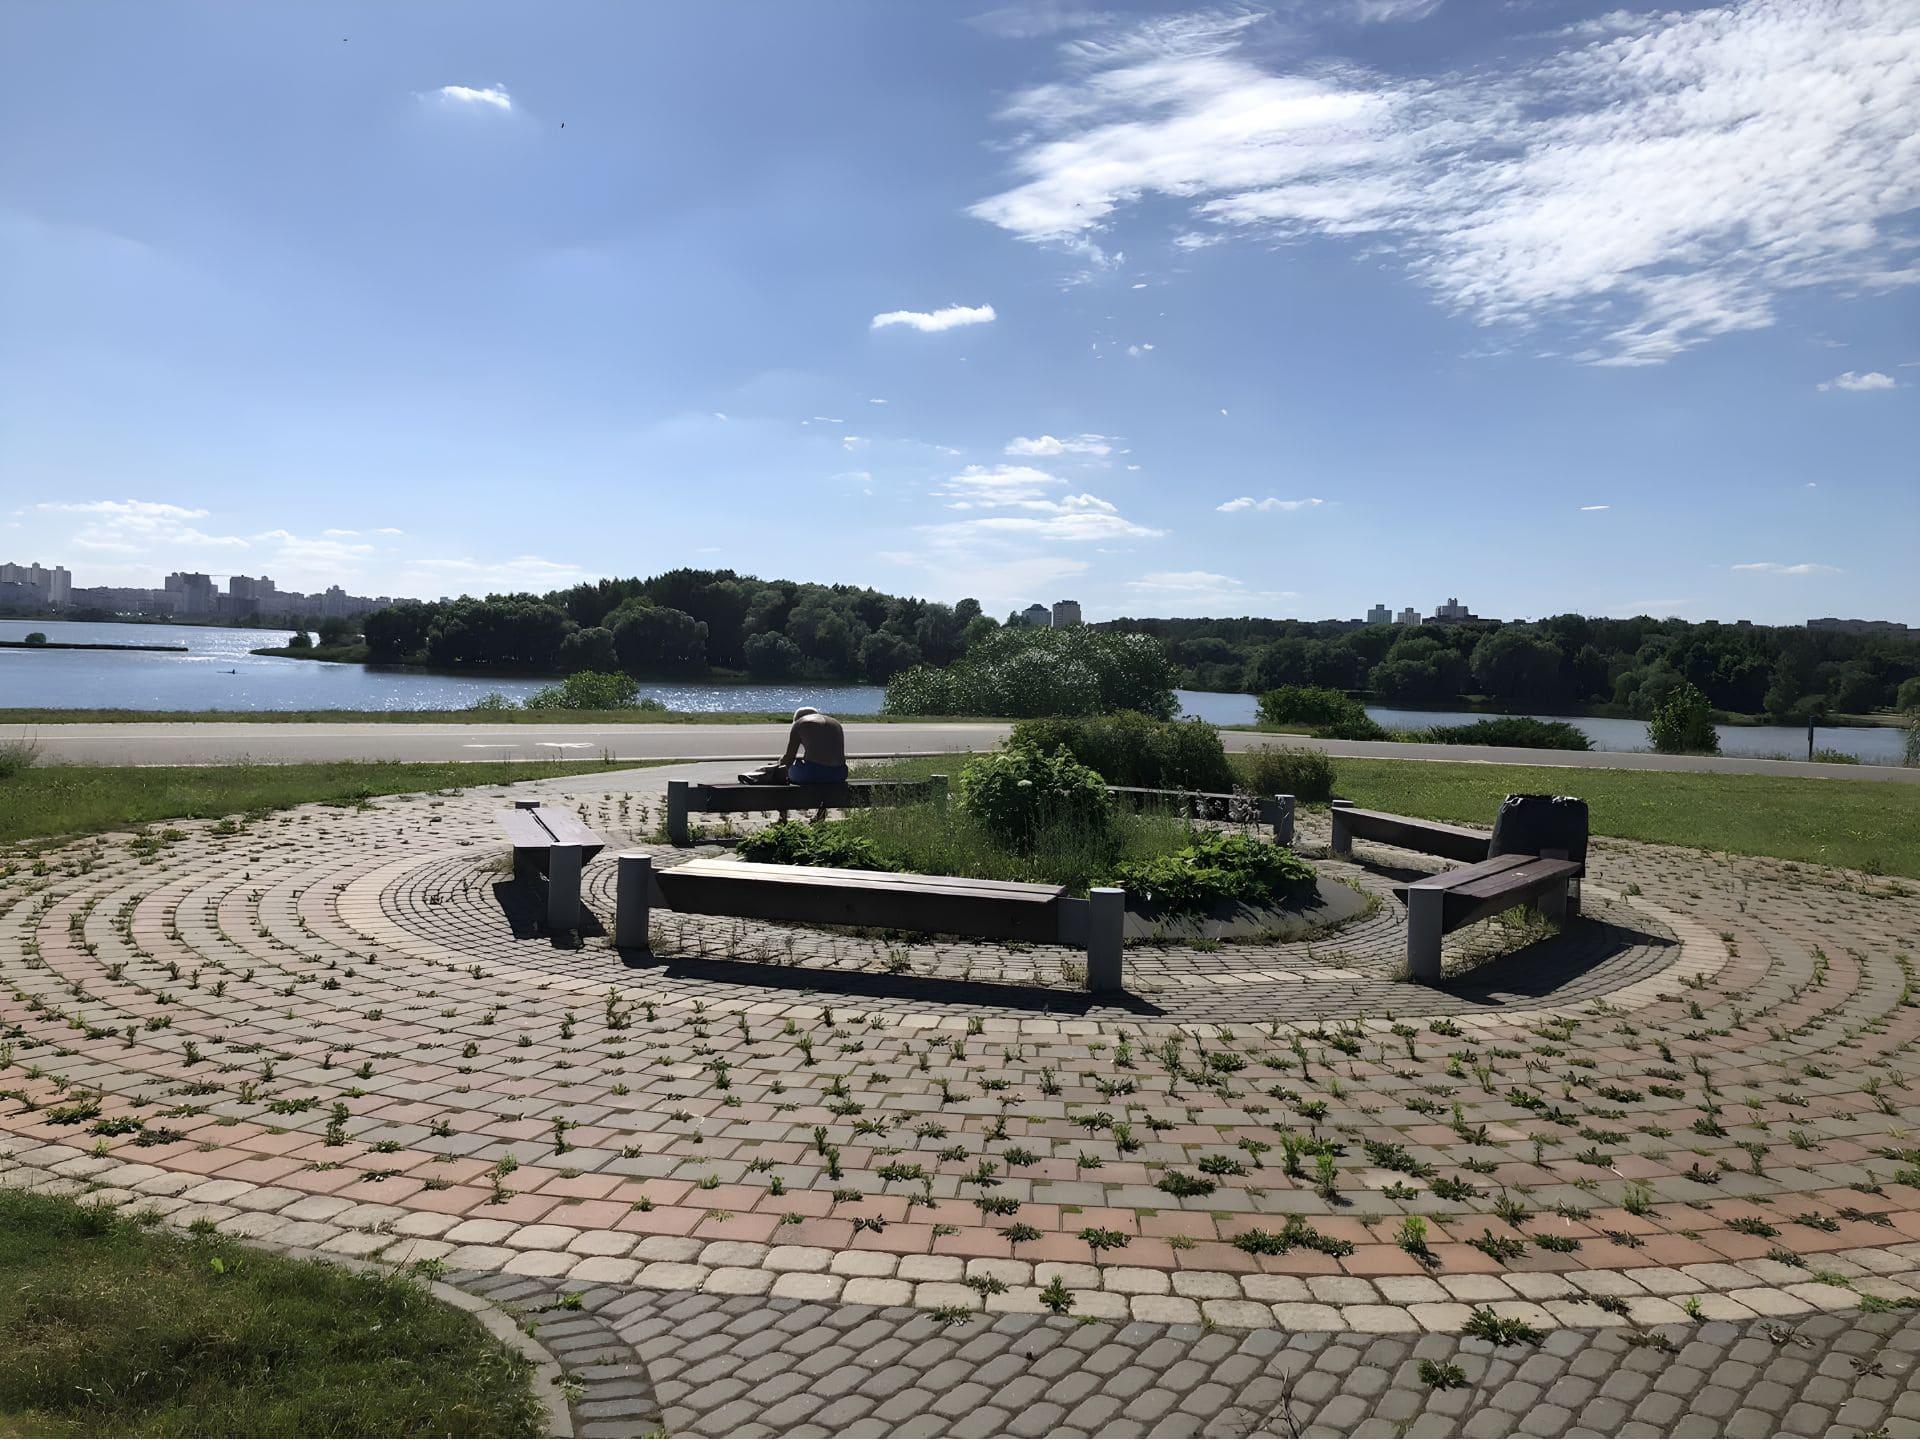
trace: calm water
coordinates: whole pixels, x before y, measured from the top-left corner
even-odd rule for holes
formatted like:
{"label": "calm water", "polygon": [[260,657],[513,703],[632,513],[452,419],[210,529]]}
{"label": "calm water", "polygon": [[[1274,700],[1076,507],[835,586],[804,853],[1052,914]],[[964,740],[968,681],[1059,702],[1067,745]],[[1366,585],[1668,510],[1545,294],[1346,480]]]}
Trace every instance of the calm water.
{"label": "calm water", "polygon": [[[496,691],[518,700],[548,682],[526,679],[478,678],[257,656],[250,649],[286,644],[291,632],[262,629],[0,620],[0,639],[19,639],[39,629],[52,641],[187,645],[187,654],[0,651],[0,707],[117,708],[164,710],[458,709]],[[646,683],[640,691],[679,711],[782,711],[808,703],[847,717],[878,713],[884,692],[871,685]],[[1815,742],[1874,764],[1900,764],[1903,734],[1892,727],[1820,728]],[[1721,728],[1721,747],[1726,754],[1805,757],[1806,739],[1803,727],[1726,727]],[[1256,699],[1248,695],[1179,691],[1185,712],[1222,725],[1249,724],[1256,718]],[[1629,719],[1574,717],[1572,722],[1604,750],[1649,749],[1645,723]],[[1484,715],[1369,707],[1368,714],[1385,726],[1413,728],[1472,723]]]}

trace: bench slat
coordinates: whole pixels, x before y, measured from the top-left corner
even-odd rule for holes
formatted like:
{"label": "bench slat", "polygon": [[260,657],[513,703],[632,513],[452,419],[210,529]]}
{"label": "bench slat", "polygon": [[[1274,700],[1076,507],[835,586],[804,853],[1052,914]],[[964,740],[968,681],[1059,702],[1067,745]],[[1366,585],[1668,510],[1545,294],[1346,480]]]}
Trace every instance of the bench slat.
{"label": "bench slat", "polygon": [[1048,900],[1066,894],[1064,886],[1026,882],[1011,882],[968,877],[903,874],[899,872],[848,869],[831,867],[783,865],[707,856],[672,868],[674,873],[711,874],[747,874],[757,879],[777,883],[819,883],[823,881],[897,887],[898,882],[910,880],[916,889],[975,891],[984,894],[1032,894]]}
{"label": "bench slat", "polygon": [[1489,834],[1463,827],[1344,806],[1339,812],[1353,836],[1466,862],[1476,862],[1486,859],[1490,838]]}
{"label": "bench slat", "polygon": [[907,799],[924,790],[931,799],[932,788],[923,782],[877,781],[852,781],[829,784],[748,785],[735,783],[696,784],[688,787],[689,810],[710,813],[756,813],[769,811],[828,808],[841,809],[868,806],[878,800]]}

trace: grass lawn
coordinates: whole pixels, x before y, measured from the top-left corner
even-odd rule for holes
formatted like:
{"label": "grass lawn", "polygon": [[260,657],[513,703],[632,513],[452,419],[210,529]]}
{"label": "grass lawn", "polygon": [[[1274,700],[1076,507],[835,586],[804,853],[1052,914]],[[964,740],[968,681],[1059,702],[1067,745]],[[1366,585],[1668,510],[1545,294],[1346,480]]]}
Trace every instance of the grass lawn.
{"label": "grass lawn", "polygon": [[361,1273],[252,1251],[213,1236],[177,1236],[106,1209],[18,1191],[0,1193],[0,1433],[31,1435],[209,1435],[254,1436],[525,1435],[543,1432],[545,1413],[532,1388],[532,1366],[466,1315],[442,1304],[404,1277]]}
{"label": "grass lawn", "polygon": [[476,762],[412,763],[378,761],[188,767],[35,766],[8,773],[0,767],[0,843],[122,829],[164,819],[205,818],[275,810],[313,801],[352,802],[383,795],[638,768],[637,762]]}
{"label": "grass lawn", "polygon": [[[1920,787],[1895,782],[1368,759],[1334,758],[1336,793],[1363,806],[1454,823],[1490,827],[1501,800],[1509,793],[1573,794],[1588,800],[1594,834],[1782,858],[1920,878]],[[944,771],[957,782],[965,754],[882,762],[858,768],[861,774],[909,779]]]}
{"label": "grass lawn", "polygon": [[1462,824],[1490,826],[1501,799],[1508,793],[1568,793],[1588,800],[1593,831],[1601,835],[1813,862],[1893,875],[1920,877],[1920,787],[1885,781],[1832,780],[1726,774],[1653,772],[1338,758],[1335,762],[1337,794],[1367,807]]}

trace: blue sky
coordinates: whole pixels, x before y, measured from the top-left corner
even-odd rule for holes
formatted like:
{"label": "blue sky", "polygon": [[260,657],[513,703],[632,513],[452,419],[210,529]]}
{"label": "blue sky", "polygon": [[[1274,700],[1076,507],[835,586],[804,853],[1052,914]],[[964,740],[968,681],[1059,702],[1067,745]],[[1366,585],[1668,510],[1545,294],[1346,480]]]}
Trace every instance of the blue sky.
{"label": "blue sky", "polygon": [[0,557],[67,563],[79,583],[155,584],[168,568],[272,574],[283,587],[439,595],[701,564],[1011,606],[1076,596],[1089,613],[1346,616],[1458,595],[1485,615],[1638,612],[1790,622],[1832,612],[1920,620],[1920,257],[1920,14],[1908,0],[1780,0],[1719,6],[1340,0],[1210,10],[1099,4],[928,5],[22,4],[0,8]]}

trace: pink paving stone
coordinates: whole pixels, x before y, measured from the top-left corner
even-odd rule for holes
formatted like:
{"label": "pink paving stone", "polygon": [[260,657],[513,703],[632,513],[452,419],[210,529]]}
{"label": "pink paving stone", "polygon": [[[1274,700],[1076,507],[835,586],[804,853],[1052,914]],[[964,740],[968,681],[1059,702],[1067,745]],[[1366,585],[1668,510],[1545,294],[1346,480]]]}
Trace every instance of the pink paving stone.
{"label": "pink paving stone", "polygon": [[346,1189],[356,1184],[360,1178],[359,1173],[344,1169],[329,1171],[305,1170],[289,1174],[278,1183],[291,1188],[295,1188],[314,1194],[332,1194]]}
{"label": "pink paving stone", "polygon": [[1340,1261],[1335,1257],[1302,1248],[1290,1251],[1282,1255],[1257,1257],[1259,1273],[1290,1275],[1333,1275],[1342,1273]]}
{"label": "pink paving stone", "polygon": [[704,1216],[704,1211],[683,1207],[657,1205],[649,1211],[631,1210],[613,1227],[619,1230],[644,1235],[664,1235],[679,1236],[689,1234]]}
{"label": "pink paving stone", "polygon": [[829,1193],[814,1191],[791,1191],[776,1197],[768,1190],[754,1205],[755,1212],[780,1214],[789,1212],[811,1217],[825,1216],[833,1210],[834,1203]]}
{"label": "pink paving stone", "polygon": [[704,1209],[718,1209],[736,1211],[751,1210],[759,1198],[766,1193],[764,1187],[733,1184],[723,1184],[708,1190],[695,1189],[687,1198],[687,1203],[700,1205]]}
{"label": "pink paving stone", "polygon": [[1734,1231],[1713,1229],[1702,1231],[1701,1241],[1709,1249],[1719,1255],[1735,1261],[1761,1258],[1773,1248],[1773,1242],[1757,1236]]}
{"label": "pink paving stone", "polygon": [[212,1175],[231,1162],[232,1156],[221,1150],[201,1151],[194,1147],[168,1160],[167,1169],[195,1174]]}
{"label": "pink paving stone", "polygon": [[408,1208],[444,1214],[478,1214],[490,1198],[490,1190],[456,1184],[444,1190],[423,1190],[406,1201]]}
{"label": "pink paving stone", "polygon": [[808,1218],[795,1225],[780,1226],[775,1233],[776,1243],[787,1245],[802,1245],[838,1250],[850,1248],[854,1234],[851,1221],[831,1218]]}
{"label": "pink paving stone", "polygon": [[1084,1207],[1076,1213],[1063,1216],[1062,1227],[1076,1233],[1083,1228],[1112,1229],[1128,1235],[1138,1233],[1139,1217],[1135,1210],[1104,1207]]}
{"label": "pink paving stone", "polygon": [[484,1205],[479,1218],[491,1218],[531,1224],[548,1214],[557,1203],[553,1198],[535,1194],[517,1193],[511,1195],[501,1203]]}
{"label": "pink paving stone", "polygon": [[1094,1264],[1094,1255],[1089,1246],[1074,1235],[1055,1232],[1043,1234],[1039,1240],[1023,1243],[1020,1248],[1020,1258],[1035,1263],[1047,1262],[1081,1264]]}
{"label": "pink paving stone", "polygon": [[398,1176],[389,1179],[358,1183],[348,1193],[356,1202],[394,1205],[400,1205],[422,1190],[422,1182],[410,1177]]}
{"label": "pink paving stone", "polygon": [[241,1148],[256,1154],[273,1155],[293,1154],[313,1140],[312,1136],[296,1131],[289,1131],[281,1134],[265,1133],[256,1137]]}
{"label": "pink paving stone", "polygon": [[304,1168],[302,1162],[288,1158],[259,1158],[238,1160],[224,1167],[218,1172],[222,1178],[246,1181],[264,1185],[273,1183],[285,1176],[299,1171]]}
{"label": "pink paving stone", "polygon": [[544,1195],[578,1198],[584,1200],[597,1200],[605,1198],[618,1188],[621,1182],[619,1177],[605,1174],[583,1174],[574,1177],[561,1176],[540,1186],[540,1192]]}
{"label": "pink paving stone", "polygon": [[563,1203],[547,1216],[549,1223],[562,1223],[582,1228],[597,1229],[613,1228],[617,1222],[631,1211],[631,1205],[609,1200],[588,1200],[577,1204]]}
{"label": "pink paving stone", "polygon": [[1395,1245],[1364,1245],[1357,1248],[1353,1254],[1342,1259],[1342,1266],[1348,1274],[1358,1276],[1401,1276],[1427,1273],[1427,1267]]}
{"label": "pink paving stone", "polygon": [[628,1178],[622,1180],[606,1198],[615,1203],[631,1205],[645,1199],[661,1206],[680,1205],[695,1188],[690,1182],[669,1179],[639,1180]]}
{"label": "pink paving stone", "polygon": [[1125,1264],[1147,1268],[1172,1270],[1178,1266],[1177,1255],[1184,1252],[1176,1252],[1164,1239],[1153,1237],[1136,1237],[1120,1252],[1124,1257]]}
{"label": "pink paving stone", "polygon": [[744,1214],[735,1213],[724,1219],[703,1218],[693,1232],[695,1237],[706,1240],[731,1240],[761,1243],[769,1242],[780,1225],[776,1216],[750,1213]]}
{"label": "pink paving stone", "polygon": [[888,1225],[882,1232],[863,1231],[854,1235],[851,1244],[852,1249],[898,1254],[918,1254],[930,1252],[933,1239],[932,1226],[928,1224],[904,1223]]}
{"label": "pink paving stone", "polygon": [[1010,1242],[995,1230],[974,1226],[961,1228],[956,1234],[943,1234],[934,1236],[932,1253],[954,1255],[973,1258],[1011,1258],[1012,1250]]}

